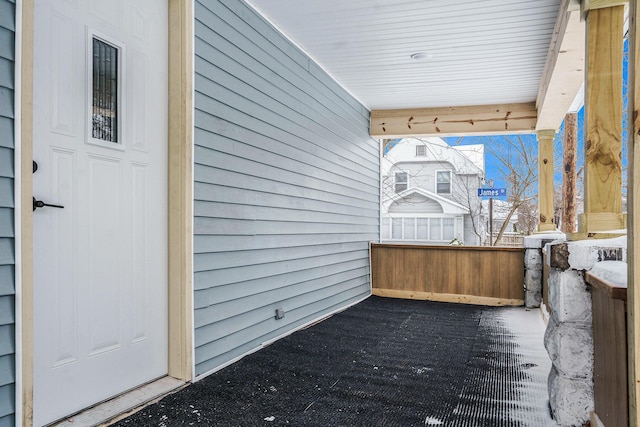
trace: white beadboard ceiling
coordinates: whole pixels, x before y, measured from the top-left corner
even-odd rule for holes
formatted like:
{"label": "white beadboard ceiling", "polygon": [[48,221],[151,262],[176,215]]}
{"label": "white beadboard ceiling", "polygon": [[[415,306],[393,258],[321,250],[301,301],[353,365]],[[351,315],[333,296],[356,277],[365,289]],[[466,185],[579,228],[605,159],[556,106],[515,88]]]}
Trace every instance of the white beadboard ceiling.
{"label": "white beadboard ceiling", "polygon": [[[308,54],[346,89],[370,109],[421,108],[535,102],[561,0],[248,0],[247,2]],[[424,53],[427,57],[419,62],[410,58],[413,53]]]}

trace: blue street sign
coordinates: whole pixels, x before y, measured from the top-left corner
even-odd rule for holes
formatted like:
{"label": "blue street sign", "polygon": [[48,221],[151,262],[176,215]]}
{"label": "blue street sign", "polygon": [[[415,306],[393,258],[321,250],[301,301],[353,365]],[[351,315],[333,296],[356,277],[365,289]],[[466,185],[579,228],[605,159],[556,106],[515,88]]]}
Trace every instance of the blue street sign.
{"label": "blue street sign", "polygon": [[506,188],[478,188],[478,196],[481,197],[485,198],[500,197],[506,197]]}

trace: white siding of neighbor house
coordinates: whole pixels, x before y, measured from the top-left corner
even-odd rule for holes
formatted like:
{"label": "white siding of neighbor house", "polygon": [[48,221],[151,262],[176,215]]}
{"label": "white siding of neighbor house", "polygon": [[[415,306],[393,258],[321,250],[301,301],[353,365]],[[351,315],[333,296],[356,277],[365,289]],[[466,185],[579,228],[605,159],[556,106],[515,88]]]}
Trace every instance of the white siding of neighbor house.
{"label": "white siding of neighbor house", "polygon": [[[195,4],[195,215],[194,221],[195,352],[196,374],[201,375],[219,367],[298,327],[360,300],[370,293],[368,243],[379,238],[379,146],[368,136],[369,112],[338,85],[310,59],[243,2],[236,0],[197,0]],[[275,308],[284,308],[285,318],[275,320]]]}
{"label": "white siding of neighbor house", "polygon": [[15,358],[15,265],[14,199],[14,94],[15,26],[15,1],[0,0],[0,426],[13,426],[15,422],[15,381],[16,377]]}

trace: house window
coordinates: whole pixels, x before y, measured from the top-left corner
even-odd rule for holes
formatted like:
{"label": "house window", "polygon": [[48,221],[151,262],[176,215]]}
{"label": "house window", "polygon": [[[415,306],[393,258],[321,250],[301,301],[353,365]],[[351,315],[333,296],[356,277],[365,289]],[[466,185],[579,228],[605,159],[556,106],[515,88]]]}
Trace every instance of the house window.
{"label": "house window", "polygon": [[454,218],[443,218],[443,240],[445,240],[449,241],[453,240],[455,236],[454,229]]}
{"label": "house window", "polygon": [[436,193],[441,194],[451,194],[451,171],[436,171]]}
{"label": "house window", "polygon": [[408,186],[408,174],[405,172],[396,172],[395,175],[395,192],[398,193],[407,190]]}
{"label": "house window", "polygon": [[383,218],[383,226],[387,229],[382,234],[382,238],[389,238],[395,240],[410,240],[440,242],[449,242],[457,237],[462,241],[462,217],[397,217],[385,220]]}
{"label": "house window", "polygon": [[419,157],[423,157],[427,155],[426,145],[417,145],[416,148],[416,156]]}
{"label": "house window", "polygon": [[461,241],[464,241],[464,232],[463,227],[464,229],[463,219],[462,217],[458,217],[457,219],[456,217],[456,238]]}
{"label": "house window", "polygon": [[429,236],[428,235],[428,219],[426,218],[417,218],[417,239],[420,240],[428,240]]}
{"label": "house window", "polygon": [[404,231],[403,235],[405,240],[411,240],[415,239],[416,228],[415,227],[415,218],[404,218]]}
{"label": "house window", "polygon": [[430,240],[442,240],[442,231],[441,227],[442,219],[440,218],[431,218],[430,221]]}
{"label": "house window", "polygon": [[403,219],[401,218],[393,218],[392,221],[391,239],[402,239],[403,237],[402,229],[403,227]]}

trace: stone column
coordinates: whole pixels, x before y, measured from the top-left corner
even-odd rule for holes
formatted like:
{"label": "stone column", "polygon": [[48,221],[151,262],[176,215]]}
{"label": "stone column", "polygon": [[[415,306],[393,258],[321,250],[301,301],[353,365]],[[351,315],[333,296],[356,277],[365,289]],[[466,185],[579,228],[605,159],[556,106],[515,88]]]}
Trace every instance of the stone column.
{"label": "stone column", "polygon": [[549,309],[550,315],[545,336],[544,343],[552,363],[552,367],[548,380],[549,402],[554,420],[561,426],[582,426],[590,419],[590,414],[594,409],[594,391],[593,378],[594,358],[591,295],[589,285],[584,282],[584,272],[590,270],[597,262],[612,260],[626,261],[626,252],[623,248],[625,237],[621,237],[620,243],[610,240],[593,240],[593,245],[586,245],[582,242],[563,242],[548,244],[547,249],[550,271],[548,282],[549,288]]}
{"label": "stone column", "polygon": [[524,238],[525,255],[524,258],[525,268],[524,287],[525,295],[524,300],[526,308],[537,308],[541,306],[543,298],[543,249],[546,244],[553,242],[566,240],[566,236],[561,233],[549,233],[547,234],[535,234]]}

